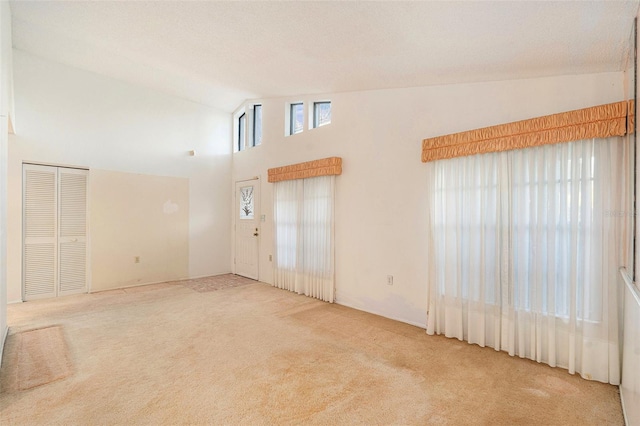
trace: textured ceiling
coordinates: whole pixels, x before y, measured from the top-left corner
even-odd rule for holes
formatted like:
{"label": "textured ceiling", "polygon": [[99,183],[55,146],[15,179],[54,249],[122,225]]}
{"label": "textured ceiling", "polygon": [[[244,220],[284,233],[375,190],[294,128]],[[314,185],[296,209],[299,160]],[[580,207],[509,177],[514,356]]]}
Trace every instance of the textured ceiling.
{"label": "textured ceiling", "polygon": [[638,0],[633,1],[557,2],[528,1],[436,2],[235,2],[45,1],[11,1],[14,47],[58,62],[160,90],[231,112],[246,99],[305,94],[527,78],[555,75],[618,71],[624,69],[629,53],[633,20],[638,10]]}

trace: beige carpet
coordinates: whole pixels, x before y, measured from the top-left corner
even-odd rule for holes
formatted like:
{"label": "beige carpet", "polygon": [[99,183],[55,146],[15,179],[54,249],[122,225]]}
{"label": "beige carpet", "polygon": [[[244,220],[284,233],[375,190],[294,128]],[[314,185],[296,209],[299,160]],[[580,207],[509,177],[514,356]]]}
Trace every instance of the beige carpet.
{"label": "beige carpet", "polygon": [[[0,395],[0,424],[73,424],[77,425],[194,424],[370,424],[595,425],[623,423],[618,392],[615,386],[586,381],[567,372],[455,340],[428,336],[422,329],[336,305],[324,303],[255,282],[218,291],[199,292],[180,284],[167,284],[9,305],[10,334],[59,323],[65,330],[74,373],[66,378],[26,390],[3,391]],[[0,383],[5,383],[14,366],[5,364],[0,371]]]}

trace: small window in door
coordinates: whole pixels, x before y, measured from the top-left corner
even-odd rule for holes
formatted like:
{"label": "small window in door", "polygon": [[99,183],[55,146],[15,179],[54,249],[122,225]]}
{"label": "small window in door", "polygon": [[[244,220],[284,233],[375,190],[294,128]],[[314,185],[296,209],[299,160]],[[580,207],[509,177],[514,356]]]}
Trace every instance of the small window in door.
{"label": "small window in door", "polygon": [[254,207],[253,186],[247,186],[240,189],[240,219],[254,219]]}

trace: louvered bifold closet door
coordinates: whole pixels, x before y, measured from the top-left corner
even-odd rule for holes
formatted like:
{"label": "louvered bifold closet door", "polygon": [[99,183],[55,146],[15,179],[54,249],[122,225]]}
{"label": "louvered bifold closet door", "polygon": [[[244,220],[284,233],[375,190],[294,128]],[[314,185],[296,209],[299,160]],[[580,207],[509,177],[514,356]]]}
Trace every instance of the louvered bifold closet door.
{"label": "louvered bifold closet door", "polygon": [[24,300],[32,300],[40,298],[52,297],[56,296],[57,275],[57,168],[44,166],[24,165],[23,172],[23,232],[24,242],[23,265],[23,281]]}
{"label": "louvered bifold closet door", "polygon": [[59,295],[63,295],[86,292],[87,286],[87,240],[87,170],[58,168],[58,190],[59,212],[58,236],[59,250]]}

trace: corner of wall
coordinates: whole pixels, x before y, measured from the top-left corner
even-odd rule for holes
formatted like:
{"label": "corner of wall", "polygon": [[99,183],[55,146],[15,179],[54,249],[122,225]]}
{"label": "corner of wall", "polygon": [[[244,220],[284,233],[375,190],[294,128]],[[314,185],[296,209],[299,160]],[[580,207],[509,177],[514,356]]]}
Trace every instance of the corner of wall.
{"label": "corner of wall", "polygon": [[8,333],[7,314],[7,227],[7,180],[8,130],[10,122],[8,119],[13,101],[12,45],[11,36],[11,10],[8,2],[0,2],[0,130],[0,330],[2,334],[0,344],[0,364],[6,337]]}
{"label": "corner of wall", "polygon": [[8,327],[5,327],[2,333],[1,339],[0,342],[0,367],[2,366],[3,354],[4,347],[6,342],[6,339],[8,335],[9,330]]}

